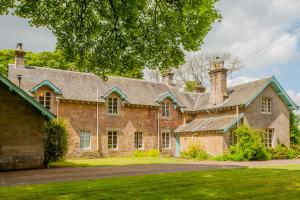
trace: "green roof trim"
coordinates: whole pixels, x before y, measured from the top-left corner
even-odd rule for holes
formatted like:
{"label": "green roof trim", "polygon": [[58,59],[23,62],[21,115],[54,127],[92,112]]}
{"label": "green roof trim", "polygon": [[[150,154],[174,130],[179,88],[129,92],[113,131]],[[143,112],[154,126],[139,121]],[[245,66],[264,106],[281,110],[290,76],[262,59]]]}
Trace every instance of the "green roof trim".
{"label": "green roof trim", "polygon": [[114,87],[110,89],[102,96],[100,96],[104,99],[107,98],[110,94],[114,93],[118,95],[123,101],[127,101],[128,97],[127,96],[122,90],[117,87]]}
{"label": "green roof trim", "polygon": [[177,99],[172,93],[173,92],[167,91],[169,92],[164,93],[160,95],[159,95],[157,99],[155,99],[156,102],[161,103],[165,98],[169,98],[172,102],[176,104],[180,107],[182,107],[180,108],[184,107]]}
{"label": "green roof trim", "polygon": [[299,107],[289,96],[280,84],[277,79],[273,76],[261,89],[261,90],[254,95],[245,105],[247,108],[265,89],[270,85],[271,85],[277,94],[277,95],[281,97],[281,98],[287,106],[288,105],[289,110],[298,110],[299,108]]}
{"label": "green roof trim", "polygon": [[45,80],[43,81],[37,85],[32,88],[31,91],[32,93],[35,92],[41,88],[41,87],[46,86],[47,86],[53,90],[55,94],[60,95],[62,95],[62,92],[58,89],[60,88],[58,88],[48,80]]}
{"label": "green roof trim", "polygon": [[223,130],[224,133],[228,132],[232,127],[236,124],[243,118],[244,118],[244,113],[242,113],[240,114],[229,122],[229,124],[224,127]]}
{"label": "green roof trim", "polygon": [[14,92],[21,97],[30,104],[37,110],[40,111],[42,116],[47,118],[50,120],[55,118],[56,116],[46,108],[29,95],[28,94],[13,83],[10,81],[5,77],[0,74],[0,82],[6,86],[7,86],[10,92]]}

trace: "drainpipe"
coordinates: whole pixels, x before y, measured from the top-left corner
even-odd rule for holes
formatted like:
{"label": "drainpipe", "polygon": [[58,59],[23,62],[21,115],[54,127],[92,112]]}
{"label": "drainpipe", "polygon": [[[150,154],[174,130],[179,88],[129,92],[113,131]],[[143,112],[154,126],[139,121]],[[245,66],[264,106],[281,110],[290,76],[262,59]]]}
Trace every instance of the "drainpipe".
{"label": "drainpipe", "polygon": [[56,97],[56,103],[57,101],[56,106],[56,114],[57,118],[56,119],[58,123],[59,113],[59,101],[60,97]]}
{"label": "drainpipe", "polygon": [[160,117],[159,118],[160,115],[159,110],[158,108],[157,117],[157,127],[158,141],[157,140],[158,144],[158,151],[160,151],[160,121],[159,123]]}
{"label": "drainpipe", "polygon": [[[236,106],[236,116],[238,119],[239,113],[239,106]],[[237,129],[239,126],[239,121],[237,121]]]}
{"label": "drainpipe", "polygon": [[96,128],[97,142],[97,152],[99,149],[99,109],[98,111],[99,107],[98,102],[99,91],[97,88],[97,92],[96,105],[96,121],[97,119],[96,124]]}

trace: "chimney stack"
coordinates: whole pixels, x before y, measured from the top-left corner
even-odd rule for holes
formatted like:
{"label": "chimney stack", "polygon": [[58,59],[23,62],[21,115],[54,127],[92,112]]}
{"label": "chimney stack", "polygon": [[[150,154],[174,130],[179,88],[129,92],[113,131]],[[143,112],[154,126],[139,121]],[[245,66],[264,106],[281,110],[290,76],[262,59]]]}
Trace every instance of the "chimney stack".
{"label": "chimney stack", "polygon": [[23,47],[22,43],[17,43],[17,45],[15,51],[15,67],[25,67],[25,52],[23,50],[22,45]]}
{"label": "chimney stack", "polygon": [[173,73],[170,69],[169,71],[163,74],[163,82],[167,83],[169,86],[175,86],[174,79],[174,71]]}
{"label": "chimney stack", "polygon": [[209,71],[210,79],[210,88],[209,105],[214,106],[212,105],[217,105],[221,104],[225,101],[228,96],[227,89],[227,75],[228,69],[224,68],[224,62],[222,59],[221,61],[219,57],[216,57],[212,64],[212,67],[210,73]]}

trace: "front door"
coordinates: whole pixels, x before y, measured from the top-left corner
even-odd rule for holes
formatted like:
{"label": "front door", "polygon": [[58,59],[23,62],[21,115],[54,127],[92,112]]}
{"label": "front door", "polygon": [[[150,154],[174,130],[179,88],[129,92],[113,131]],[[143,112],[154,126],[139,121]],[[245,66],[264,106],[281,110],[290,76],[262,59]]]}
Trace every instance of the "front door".
{"label": "front door", "polygon": [[175,156],[178,157],[180,156],[180,139],[179,135],[176,135],[176,151]]}

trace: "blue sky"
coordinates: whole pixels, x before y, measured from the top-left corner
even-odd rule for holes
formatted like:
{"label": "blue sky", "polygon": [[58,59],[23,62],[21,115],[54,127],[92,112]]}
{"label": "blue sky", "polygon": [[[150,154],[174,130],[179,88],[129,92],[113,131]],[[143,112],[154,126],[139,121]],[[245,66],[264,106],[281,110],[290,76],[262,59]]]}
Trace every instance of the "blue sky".
{"label": "blue sky", "polygon": [[[240,83],[253,80],[259,78],[275,75],[276,77],[288,92],[291,97],[300,105],[300,14],[300,0],[253,0],[249,1],[241,0],[221,0],[217,3],[217,7],[221,12],[223,19],[220,23],[216,23],[205,39],[201,51],[208,53],[228,52],[244,61],[244,67],[239,71],[233,74],[231,78],[233,83]],[[14,49],[17,42],[23,42],[26,50],[37,52],[42,51],[50,51],[54,50],[56,41],[51,32],[44,28],[35,28],[28,25],[27,20],[11,16],[0,16],[0,49]],[[263,46],[272,43],[262,51],[261,50]],[[286,31],[293,26],[295,27],[291,32]],[[255,56],[249,63],[248,58]],[[279,36],[279,40],[273,41]]]}

